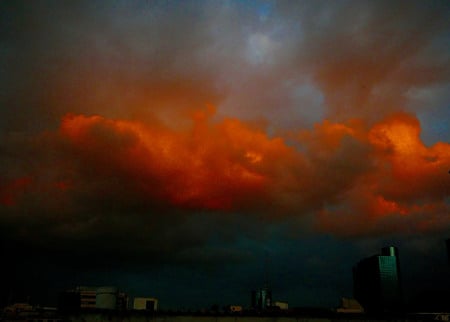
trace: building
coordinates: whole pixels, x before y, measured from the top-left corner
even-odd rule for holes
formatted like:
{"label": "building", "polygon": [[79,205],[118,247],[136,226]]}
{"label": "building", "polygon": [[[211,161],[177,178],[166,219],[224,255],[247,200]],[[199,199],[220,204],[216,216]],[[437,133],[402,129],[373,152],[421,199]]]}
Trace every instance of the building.
{"label": "building", "polygon": [[129,307],[129,299],[128,295],[124,292],[119,291],[118,290],[117,295],[116,309],[119,310],[123,311],[128,309]]}
{"label": "building", "polygon": [[55,307],[51,307],[33,306],[27,303],[15,303],[4,308],[2,313],[1,320],[6,322],[10,321],[11,322],[62,322],[63,320],[59,313]]}
{"label": "building", "polygon": [[275,307],[281,310],[288,310],[289,306],[288,307],[288,302],[282,301],[274,301],[273,303],[273,307]]}
{"label": "building", "polygon": [[398,252],[397,248],[390,246],[382,249],[381,255],[377,255],[361,260],[353,269],[354,291],[354,296],[358,302],[362,305],[367,312],[393,312],[402,310],[402,295],[400,277],[400,269],[399,265]]}
{"label": "building", "polygon": [[252,291],[252,308],[259,310],[264,310],[270,308],[272,305],[272,294],[271,290],[267,287],[262,288],[256,291]]}
{"label": "building", "polygon": [[80,287],[76,287],[75,292],[79,294],[80,302],[80,308],[83,309],[95,309],[96,307],[96,296],[97,296],[95,287],[79,286]]}
{"label": "building", "polygon": [[117,309],[118,299],[118,289],[115,287],[98,287],[96,290],[96,308],[101,309],[107,309],[112,310]]}
{"label": "building", "polygon": [[59,295],[59,309],[63,311],[68,311],[91,310],[95,309],[112,310],[126,310],[128,307],[128,298],[127,294],[123,292],[119,292],[117,288],[108,286],[104,287],[80,286],[75,288],[68,290]]}
{"label": "building", "polygon": [[350,298],[341,298],[341,306],[335,310],[338,313],[363,313],[364,311],[363,307],[360,304],[357,300]]}
{"label": "building", "polygon": [[27,303],[14,303],[14,304],[7,306],[3,309],[3,313],[6,315],[26,315],[34,311],[34,307],[31,305]]}
{"label": "building", "polygon": [[243,307],[240,305],[230,305],[226,307],[226,311],[230,313],[242,313],[243,311]]}
{"label": "building", "polygon": [[158,310],[158,299],[152,297],[148,298],[140,297],[135,297],[133,303],[133,309],[136,310],[144,310],[154,312]]}

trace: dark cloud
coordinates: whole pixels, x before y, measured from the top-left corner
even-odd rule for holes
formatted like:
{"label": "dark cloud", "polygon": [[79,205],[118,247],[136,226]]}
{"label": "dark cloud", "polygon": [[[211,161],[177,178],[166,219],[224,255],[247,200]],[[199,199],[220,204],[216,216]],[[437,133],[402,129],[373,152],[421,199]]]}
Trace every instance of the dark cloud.
{"label": "dark cloud", "polygon": [[297,20],[302,36],[298,46],[297,65],[311,73],[324,94],[329,117],[340,120],[361,115],[370,120],[375,120],[381,116],[394,110],[406,109],[408,91],[449,82],[448,57],[448,47],[438,40],[448,37],[448,18],[449,8],[442,2],[414,2],[399,1],[394,4],[382,1],[362,1],[357,3],[343,2],[321,2],[312,4],[299,3],[294,10],[287,2],[285,7],[281,6],[288,16],[292,16],[292,23]]}

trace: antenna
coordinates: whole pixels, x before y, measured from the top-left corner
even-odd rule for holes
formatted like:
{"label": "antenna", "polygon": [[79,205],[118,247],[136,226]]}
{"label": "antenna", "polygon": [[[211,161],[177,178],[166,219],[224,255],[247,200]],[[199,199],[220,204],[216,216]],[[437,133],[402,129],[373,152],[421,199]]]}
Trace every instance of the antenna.
{"label": "antenna", "polygon": [[263,308],[266,309],[272,306],[272,294],[271,290],[269,286],[269,253],[267,249],[265,251],[264,270],[265,280],[264,285],[265,283],[264,288],[261,292],[262,302]]}

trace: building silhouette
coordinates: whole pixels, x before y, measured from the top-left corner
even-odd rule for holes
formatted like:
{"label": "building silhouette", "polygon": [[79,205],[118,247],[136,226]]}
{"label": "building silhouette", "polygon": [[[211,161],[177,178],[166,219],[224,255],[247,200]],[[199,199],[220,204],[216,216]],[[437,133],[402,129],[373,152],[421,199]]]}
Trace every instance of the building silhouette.
{"label": "building silhouette", "polygon": [[78,286],[73,289],[67,290],[59,294],[58,307],[60,311],[71,312],[100,309],[105,310],[126,310],[128,306],[128,294],[121,292],[115,287],[105,286],[104,287],[82,286]]}
{"label": "building silhouette", "polygon": [[394,312],[402,310],[402,293],[399,261],[397,247],[390,246],[382,249],[381,254],[372,256],[361,260],[353,269],[354,291],[354,296],[367,312]]}
{"label": "building silhouette", "polygon": [[364,313],[364,309],[363,308],[358,301],[352,298],[341,298],[341,305],[336,310],[337,313]]}
{"label": "building silhouette", "polygon": [[255,291],[252,291],[252,308],[258,310],[265,310],[271,307],[272,305],[272,294],[271,290],[267,287],[262,288]]}
{"label": "building silhouette", "polygon": [[158,309],[158,299],[153,297],[146,298],[142,297],[135,297],[133,301],[133,309],[136,310],[144,310],[150,312],[156,312]]}

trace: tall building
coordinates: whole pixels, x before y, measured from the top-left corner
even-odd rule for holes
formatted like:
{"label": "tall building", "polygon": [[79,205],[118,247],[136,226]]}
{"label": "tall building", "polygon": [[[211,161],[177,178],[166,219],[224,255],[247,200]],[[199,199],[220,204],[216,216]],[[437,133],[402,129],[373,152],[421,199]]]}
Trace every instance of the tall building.
{"label": "tall building", "polygon": [[263,269],[264,267],[264,287],[257,290],[252,290],[252,296],[251,300],[252,308],[256,310],[264,310],[268,309],[272,307],[272,292],[269,287],[268,264],[269,260],[268,253],[266,250],[265,255]]}
{"label": "tall building", "polygon": [[260,310],[264,310],[271,307],[272,305],[272,294],[271,290],[267,287],[265,287],[255,291],[252,291],[252,307],[255,309]]}
{"label": "tall building", "polygon": [[362,260],[353,268],[354,292],[354,296],[364,308],[368,312],[393,312],[402,310],[402,294],[400,278],[400,268],[399,264],[398,251],[396,247],[391,246],[383,248],[381,254],[372,256]]}

